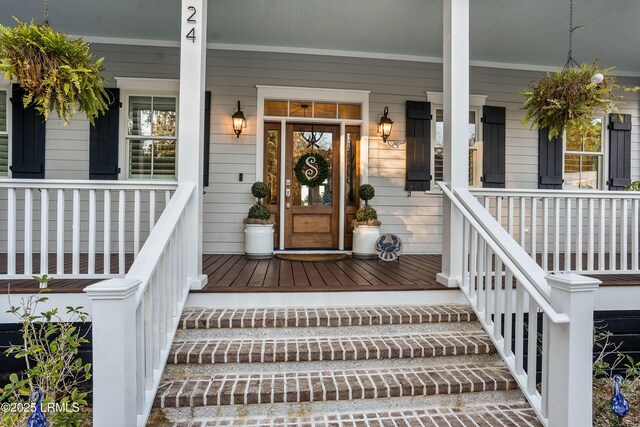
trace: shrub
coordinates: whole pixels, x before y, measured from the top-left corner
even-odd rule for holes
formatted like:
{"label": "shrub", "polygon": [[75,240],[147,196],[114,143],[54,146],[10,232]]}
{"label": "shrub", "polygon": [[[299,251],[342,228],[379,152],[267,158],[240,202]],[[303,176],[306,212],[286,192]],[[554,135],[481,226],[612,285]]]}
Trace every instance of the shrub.
{"label": "shrub", "polygon": [[[252,220],[269,221],[271,215],[267,207],[261,204],[256,203],[250,208],[248,213],[247,220]],[[251,223],[250,221],[246,223]]]}
{"label": "shrub", "polygon": [[369,206],[360,207],[356,213],[355,218],[354,225],[361,225],[378,226],[381,224],[377,217],[377,211],[373,207]]}
{"label": "shrub", "polygon": [[251,190],[253,196],[259,199],[261,199],[267,196],[269,189],[267,185],[264,182],[258,181],[252,185]]}
{"label": "shrub", "polygon": [[625,187],[625,190],[628,191],[640,191],[640,181],[634,181],[627,187]]}
{"label": "shrub", "polygon": [[[11,374],[8,382],[0,392],[0,402],[17,403],[26,403],[31,393],[39,389],[43,394],[42,404],[55,404],[69,409],[46,414],[50,425],[61,426],[80,426],[89,414],[86,399],[87,393],[81,391],[81,384],[91,379],[91,364],[85,362],[77,355],[82,344],[88,343],[86,336],[90,331],[81,332],[74,323],[88,321],[88,315],[82,311],[82,307],[67,307],[65,319],[60,315],[57,308],[42,312],[38,312],[38,305],[47,301],[42,292],[23,299],[20,306],[12,306],[8,312],[16,316],[21,324],[23,344],[9,346],[5,353],[19,359],[24,359],[27,367],[24,372]],[[4,426],[23,426],[30,415],[30,411],[14,412],[8,411],[0,415],[0,420]],[[33,276],[40,283],[50,280],[45,276],[41,277]]]}
{"label": "shrub", "polygon": [[369,184],[365,184],[360,186],[359,191],[359,195],[361,199],[365,201],[365,205],[368,205],[368,201],[375,197],[375,190],[373,186]]}

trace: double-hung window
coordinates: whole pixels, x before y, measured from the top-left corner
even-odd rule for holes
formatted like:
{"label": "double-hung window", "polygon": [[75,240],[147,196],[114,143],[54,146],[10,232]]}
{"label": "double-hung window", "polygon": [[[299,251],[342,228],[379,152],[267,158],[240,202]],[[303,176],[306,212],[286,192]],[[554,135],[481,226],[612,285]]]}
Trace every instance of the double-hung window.
{"label": "double-hung window", "polygon": [[573,125],[568,125],[565,132],[564,175],[564,188],[597,189],[602,188],[604,163],[603,122],[603,118],[594,118],[589,125],[585,127],[580,127]]}
{"label": "double-hung window", "polygon": [[0,178],[8,177],[9,163],[9,146],[8,123],[8,101],[9,97],[7,92],[8,91],[0,88]]}

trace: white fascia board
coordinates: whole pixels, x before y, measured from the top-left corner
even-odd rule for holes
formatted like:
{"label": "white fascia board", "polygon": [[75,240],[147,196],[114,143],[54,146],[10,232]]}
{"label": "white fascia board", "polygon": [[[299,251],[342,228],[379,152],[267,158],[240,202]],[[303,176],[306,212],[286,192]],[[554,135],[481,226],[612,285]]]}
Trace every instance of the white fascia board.
{"label": "white fascia board", "polygon": [[117,87],[125,91],[155,92],[178,93],[179,91],[179,79],[165,79],[143,78],[121,77],[115,77]]}
{"label": "white fascia board", "polygon": [[327,88],[290,87],[286,86],[279,86],[257,85],[259,102],[265,99],[287,100],[300,98],[301,99],[311,99],[315,101],[326,101],[343,102],[366,103],[369,99],[370,91],[366,90],[335,89]]}
{"label": "white fascia board", "polygon": [[[469,107],[480,107],[486,104],[487,95],[479,95],[469,94]],[[438,105],[443,105],[443,92],[426,91],[427,96],[427,100],[433,104]]]}

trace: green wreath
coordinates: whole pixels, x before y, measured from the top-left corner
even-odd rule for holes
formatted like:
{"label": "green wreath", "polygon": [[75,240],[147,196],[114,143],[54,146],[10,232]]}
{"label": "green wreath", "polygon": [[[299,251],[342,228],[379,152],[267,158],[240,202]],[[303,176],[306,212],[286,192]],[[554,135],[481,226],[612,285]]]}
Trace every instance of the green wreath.
{"label": "green wreath", "polygon": [[301,156],[296,163],[294,167],[295,174],[298,181],[304,185],[311,187],[316,187],[322,184],[327,178],[329,174],[329,163],[325,157],[317,153],[308,153]]}

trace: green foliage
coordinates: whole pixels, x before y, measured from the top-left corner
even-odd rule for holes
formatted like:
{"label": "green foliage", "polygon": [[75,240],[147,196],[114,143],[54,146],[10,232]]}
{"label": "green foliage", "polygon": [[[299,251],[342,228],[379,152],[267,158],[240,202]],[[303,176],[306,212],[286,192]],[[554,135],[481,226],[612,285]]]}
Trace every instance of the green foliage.
{"label": "green foliage", "polygon": [[358,209],[355,216],[355,220],[359,223],[370,223],[370,222],[378,219],[377,212],[373,207],[369,206],[363,206]]}
{"label": "green foliage", "polygon": [[625,187],[625,191],[640,191],[640,179],[639,181],[635,181],[631,183],[628,187]]}
{"label": "green foliage", "polygon": [[[37,294],[24,298],[19,306],[12,305],[8,313],[15,315],[21,324],[23,344],[10,346],[5,353],[19,359],[24,359],[27,367],[24,372],[11,374],[10,381],[0,392],[0,402],[17,403],[21,402],[26,403],[32,391],[39,390],[43,391],[43,405],[51,403],[66,407],[67,411],[57,411],[47,413],[48,423],[53,426],[80,426],[87,416],[87,392],[80,392],[80,385],[91,378],[91,364],[83,362],[77,354],[82,344],[88,343],[86,336],[88,332],[82,333],[73,323],[88,321],[88,315],[79,307],[67,306],[65,318],[59,313],[58,308],[40,312],[37,307],[49,299],[42,295],[49,290],[44,290]],[[0,415],[0,420],[4,426],[19,426],[26,425],[26,420],[30,414],[29,410],[21,412],[5,412]],[[45,276],[34,278],[41,283],[47,283],[51,279]]]}
{"label": "green foliage", "polygon": [[267,207],[261,204],[257,203],[250,207],[247,218],[250,219],[265,220],[265,221],[270,219],[270,213]]}
{"label": "green foliage", "polygon": [[[600,70],[597,63],[593,63],[565,69],[558,71],[554,74],[549,73],[530,85],[522,94],[527,98],[524,103],[526,114],[522,124],[531,123],[531,127],[548,128],[548,136],[549,140],[562,134],[567,124],[571,122],[580,128],[587,128],[594,116],[609,112],[618,112],[613,90],[620,87],[616,82],[615,77],[608,75],[612,68]],[[597,85],[591,82],[591,77],[598,72],[605,76],[603,81]]]}
{"label": "green foliage", "polygon": [[369,184],[365,184],[360,186],[359,191],[359,195],[361,199],[365,201],[365,204],[375,196],[375,190],[373,186]]}
{"label": "green foliage", "polygon": [[261,199],[267,196],[268,194],[269,188],[264,182],[258,181],[252,185],[251,190],[252,195],[257,198]]}
{"label": "green foliage", "polygon": [[24,99],[25,107],[31,104],[47,118],[50,111],[56,111],[59,117],[67,124],[72,115],[78,111],[86,113],[92,125],[97,116],[108,109],[108,96],[103,86],[104,80],[100,73],[105,69],[102,65],[104,57],[95,61],[89,51],[90,45],[81,39],[70,39],[64,34],[54,30],[46,24],[23,23],[16,19],[17,26],[12,28],[0,26],[0,69],[7,80],[16,78],[26,92]]}

